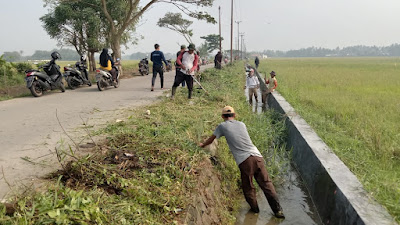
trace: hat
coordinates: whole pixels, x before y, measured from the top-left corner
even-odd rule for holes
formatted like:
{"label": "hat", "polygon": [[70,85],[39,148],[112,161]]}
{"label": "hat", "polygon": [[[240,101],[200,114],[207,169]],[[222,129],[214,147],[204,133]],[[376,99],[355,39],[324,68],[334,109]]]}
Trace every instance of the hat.
{"label": "hat", "polygon": [[235,112],[233,108],[234,107],[229,106],[225,106],[222,111],[222,114],[234,114]]}
{"label": "hat", "polygon": [[192,43],[190,43],[188,47],[189,50],[195,50],[195,45]]}
{"label": "hat", "polygon": [[276,76],[275,71],[271,71],[270,74]]}
{"label": "hat", "polygon": [[182,49],[186,49],[186,45],[181,45],[180,49],[181,48]]}

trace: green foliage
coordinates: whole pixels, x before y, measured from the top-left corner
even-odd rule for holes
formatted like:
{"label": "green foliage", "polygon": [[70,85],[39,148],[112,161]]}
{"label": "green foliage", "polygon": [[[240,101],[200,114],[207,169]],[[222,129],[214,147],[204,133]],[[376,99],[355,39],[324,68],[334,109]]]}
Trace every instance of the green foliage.
{"label": "green foliage", "polygon": [[17,68],[18,73],[22,73],[21,74],[25,72],[26,70],[30,70],[33,69],[33,65],[31,63],[25,62],[19,62],[21,63],[16,63],[15,66],[16,70]]}
{"label": "green foliage", "polygon": [[80,55],[86,52],[94,52],[99,51],[104,44],[106,32],[104,30],[103,20],[98,16],[96,9],[91,6],[91,5],[96,3],[93,0],[91,4],[83,4],[79,1],[63,1],[53,7],[50,12],[40,18],[44,25],[45,29],[51,38],[58,40],[61,45],[65,45],[74,46]]}
{"label": "green foliage", "polygon": [[193,30],[189,28],[193,22],[189,20],[184,19],[181,14],[182,13],[176,13],[168,12],[164,17],[159,19],[160,20],[157,22],[157,26],[167,28],[174,31],[178,33],[184,37],[188,43],[193,43],[191,39],[193,35]]}
{"label": "green foliage", "polygon": [[400,222],[400,190],[398,185],[400,178],[400,127],[398,126],[400,119],[399,107],[400,91],[399,87],[400,83],[400,62],[398,58],[338,58],[332,59],[313,58],[309,59],[280,59],[262,60],[258,69],[267,75],[271,70],[277,71],[278,90],[305,120],[315,129],[318,134],[358,178],[369,193],[374,197]]}
{"label": "green foliage", "polygon": [[[201,39],[205,39],[207,48],[207,51],[210,53],[215,50],[220,48],[219,47],[220,36],[216,34],[211,34],[209,35],[200,37]],[[223,39],[221,36],[221,41],[222,43]]]}

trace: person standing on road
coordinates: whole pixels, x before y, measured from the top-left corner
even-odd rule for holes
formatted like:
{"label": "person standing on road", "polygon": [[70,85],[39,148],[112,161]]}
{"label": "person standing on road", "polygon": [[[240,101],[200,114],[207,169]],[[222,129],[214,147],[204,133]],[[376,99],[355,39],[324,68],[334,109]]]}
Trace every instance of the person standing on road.
{"label": "person standing on road", "polygon": [[257,148],[252,142],[249,135],[245,123],[235,120],[236,115],[234,109],[230,106],[225,106],[222,111],[222,117],[224,121],[218,125],[213,134],[204,142],[199,144],[200,147],[204,147],[212,143],[215,138],[219,138],[225,136],[227,142],[230,150],[240,170],[242,183],[242,189],[246,200],[254,213],[258,213],[260,211],[258,205],[256,197],[256,190],[253,183],[253,176],[265,195],[272,210],[276,218],[285,218],[274,187],[266,169],[264,160],[261,154]]}
{"label": "person standing on road", "polygon": [[257,70],[260,62],[258,56],[256,56],[255,61],[256,68]]}
{"label": "person standing on road", "polygon": [[258,101],[258,95],[257,93],[259,86],[260,83],[257,77],[255,76],[254,75],[254,70],[255,69],[251,68],[248,75],[246,79],[246,84],[245,89],[247,86],[248,90],[249,103],[252,107],[252,99],[254,94],[256,105]]}
{"label": "person standing on road", "polygon": [[166,66],[167,65],[169,64],[167,62],[162,51],[160,51],[160,46],[157,44],[154,45],[155,50],[151,54],[151,60],[153,63],[153,71],[152,84],[151,91],[154,91],[154,86],[157,75],[158,72],[160,76],[161,88],[162,89],[163,89],[164,81],[163,70],[163,66],[162,62],[164,62]]}
{"label": "person standing on road", "polygon": [[[181,73],[181,69],[180,65],[177,64],[177,60],[175,63],[176,73],[175,80],[178,75],[178,73]],[[177,52],[177,53],[176,57],[178,58],[180,54],[186,51],[186,47],[185,45],[181,45],[181,50]],[[183,88],[184,86],[185,88],[185,80],[183,80],[181,84]]]}
{"label": "person standing on road", "polygon": [[177,74],[175,78],[174,83],[172,89],[172,93],[171,98],[175,98],[174,97],[176,90],[180,83],[185,80],[188,88],[188,99],[192,99],[193,85],[193,77],[192,77],[195,73],[196,68],[197,70],[198,57],[195,53],[195,45],[191,43],[188,47],[188,51],[183,52],[178,56],[177,61],[177,65],[179,65],[181,69],[181,73]]}
{"label": "person standing on road", "polygon": [[274,92],[277,87],[278,83],[277,84],[277,79],[275,78],[276,74],[273,70],[272,72],[271,70],[270,77],[268,80],[265,76],[264,80],[267,87],[267,89],[264,93],[263,91],[262,98],[263,108],[265,108],[266,107],[268,98],[270,93]]}

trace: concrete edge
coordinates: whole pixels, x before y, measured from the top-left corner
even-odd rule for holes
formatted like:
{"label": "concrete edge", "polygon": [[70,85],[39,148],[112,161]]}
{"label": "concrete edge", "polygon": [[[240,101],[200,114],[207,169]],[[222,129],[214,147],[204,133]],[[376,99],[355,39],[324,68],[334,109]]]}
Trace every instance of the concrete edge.
{"label": "concrete edge", "polygon": [[341,224],[346,225],[350,224],[387,225],[397,224],[385,209],[369,196],[361,184],[356,177],[332,151],[303,119],[298,115],[290,104],[278,93],[274,92],[268,99],[268,106],[283,114],[287,115],[286,121],[286,125],[288,129],[288,147],[293,149],[293,160],[315,204],[322,221],[325,224]]}

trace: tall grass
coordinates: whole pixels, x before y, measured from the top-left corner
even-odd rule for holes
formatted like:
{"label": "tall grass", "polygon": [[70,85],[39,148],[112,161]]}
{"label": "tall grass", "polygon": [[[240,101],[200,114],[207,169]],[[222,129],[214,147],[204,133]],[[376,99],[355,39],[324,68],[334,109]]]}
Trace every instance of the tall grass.
{"label": "tall grass", "polygon": [[369,193],[388,209],[398,222],[400,222],[400,109],[400,60],[396,58],[307,58],[303,59],[270,59],[262,61],[259,70],[265,74],[273,70],[277,72],[278,90],[286,99],[315,130],[359,179]]}
{"label": "tall grass", "polygon": [[[187,100],[187,89],[179,88],[175,100],[164,97],[156,104],[130,111],[131,116],[121,123],[111,124],[95,133],[106,137],[107,142],[90,155],[74,160],[70,163],[63,162],[66,169],[58,179],[48,188],[47,192],[25,197],[21,196],[15,198],[16,213],[10,216],[5,215],[5,208],[0,206],[0,224],[166,224],[183,223],[182,209],[184,213],[192,201],[191,196],[197,193],[201,184],[196,174],[201,169],[201,162],[210,156],[206,151],[196,145],[210,135],[221,121],[221,109],[226,105],[231,105],[237,110],[237,119],[245,122],[253,141],[267,159],[269,172],[275,179],[280,175],[281,169],[288,161],[284,159],[286,152],[284,148],[285,127],[279,115],[272,112],[258,115],[251,112],[250,108],[246,102],[242,87],[245,78],[242,64],[220,70],[212,69],[202,74],[202,84],[211,94],[207,95],[201,90],[196,91],[192,100]],[[217,198],[216,211],[223,224],[231,224],[235,221],[234,211],[241,196],[239,185],[239,170],[223,137],[219,143],[218,151],[214,159],[215,167],[210,169],[219,177],[222,183],[220,192],[213,195]],[[123,152],[134,155],[136,160],[134,164],[112,164],[108,163],[124,156]],[[135,166],[130,170],[128,165]],[[150,114],[144,113],[150,109]],[[124,170],[118,169],[124,165]],[[70,152],[67,147],[66,152]]]}

